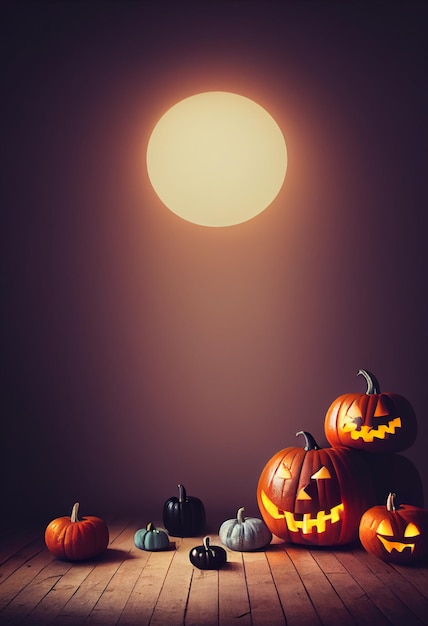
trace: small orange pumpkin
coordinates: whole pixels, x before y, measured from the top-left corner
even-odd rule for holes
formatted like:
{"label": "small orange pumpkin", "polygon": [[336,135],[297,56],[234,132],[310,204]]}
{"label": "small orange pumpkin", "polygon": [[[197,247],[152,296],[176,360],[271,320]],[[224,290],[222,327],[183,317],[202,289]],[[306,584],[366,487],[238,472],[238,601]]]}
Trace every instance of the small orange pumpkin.
{"label": "small orange pumpkin", "polygon": [[359,534],[362,545],[372,555],[382,560],[399,564],[409,564],[424,558],[428,555],[428,510],[405,504],[395,507],[395,494],[389,493],[386,505],[377,505],[367,510],[363,515],[360,522]]}
{"label": "small orange pumpkin", "polygon": [[72,561],[78,561],[85,560],[97,557],[107,548],[109,541],[109,533],[108,528],[104,521],[98,517],[92,516],[87,516],[79,520],[78,515],[79,503],[75,503],[72,509],[71,516],[64,516],[55,519],[49,523],[45,531],[45,542],[49,551],[57,558]]}
{"label": "small orange pumpkin", "polygon": [[357,374],[364,376],[367,382],[367,391],[363,393],[349,393],[341,395],[332,403],[327,412],[324,425],[326,437],[331,446],[344,446],[368,452],[381,453],[399,452],[408,448],[414,443],[417,433],[417,422],[415,413],[410,403],[402,396],[396,393],[388,392],[380,392],[379,384],[374,375],[366,370],[360,369]]}

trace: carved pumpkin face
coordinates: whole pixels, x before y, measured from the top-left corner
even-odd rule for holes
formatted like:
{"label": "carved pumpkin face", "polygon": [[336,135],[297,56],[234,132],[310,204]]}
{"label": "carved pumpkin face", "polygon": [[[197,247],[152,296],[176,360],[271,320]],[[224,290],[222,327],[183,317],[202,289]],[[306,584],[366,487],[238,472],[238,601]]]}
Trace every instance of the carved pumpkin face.
{"label": "carved pumpkin face", "polygon": [[291,543],[328,546],[348,543],[358,538],[358,527],[361,516],[373,500],[372,486],[366,466],[358,454],[343,447],[320,449],[308,433],[304,433],[308,444],[305,449],[293,447],[284,449],[271,458],[263,470],[259,480],[257,493],[258,505],[265,523],[273,534]]}
{"label": "carved pumpkin face", "polygon": [[364,548],[374,556],[385,561],[401,564],[407,564],[423,558],[428,555],[428,511],[411,505],[402,505],[396,509],[394,503],[393,494],[389,494],[386,506],[375,506],[366,511],[361,519],[359,533],[361,542]]}
{"label": "carved pumpkin face", "polygon": [[366,378],[368,385],[366,393],[350,393],[341,395],[332,403],[327,412],[325,420],[325,435],[331,445],[342,445],[361,450],[378,453],[385,452],[399,452],[408,448],[416,440],[417,428],[417,423],[415,414],[411,405],[405,398],[397,394],[388,392],[380,393],[379,386],[374,376],[365,370],[357,372]]}

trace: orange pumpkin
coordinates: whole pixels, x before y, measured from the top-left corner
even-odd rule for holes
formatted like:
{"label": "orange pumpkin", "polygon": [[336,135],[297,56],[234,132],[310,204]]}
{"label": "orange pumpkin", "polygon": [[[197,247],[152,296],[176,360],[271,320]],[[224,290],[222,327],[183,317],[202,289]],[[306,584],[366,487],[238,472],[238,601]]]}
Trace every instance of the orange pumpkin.
{"label": "orange pumpkin", "polygon": [[79,503],[75,503],[72,509],[71,516],[65,516],[57,518],[50,522],[45,531],[45,542],[48,549],[55,557],[66,560],[75,561],[85,560],[97,557],[107,548],[109,540],[109,533],[108,528],[104,521],[98,517],[92,516],[87,516],[79,520],[78,515]]}
{"label": "orange pumpkin", "polygon": [[285,541],[297,544],[327,546],[345,544],[357,540],[360,517],[366,509],[374,503],[374,496],[370,477],[366,466],[358,453],[344,447],[321,449],[309,433],[300,432],[305,436],[306,448],[289,447],[280,451],[270,459],[262,471],[257,488],[257,498],[260,511],[265,522],[271,532]]}
{"label": "orange pumpkin", "polygon": [[390,493],[387,499],[386,505],[377,505],[367,510],[362,516],[359,529],[359,534],[362,545],[372,555],[385,561],[400,564],[409,564],[424,558],[428,555],[428,510],[405,504],[395,507],[395,494]]}
{"label": "orange pumpkin", "polygon": [[348,393],[340,396],[330,405],[325,418],[325,434],[330,445],[335,446],[341,445],[368,452],[381,453],[399,452],[405,450],[415,441],[417,433],[417,422],[415,413],[410,403],[402,396],[396,393],[386,392],[381,393],[378,382],[373,374],[361,368],[357,374],[364,376],[367,382],[367,391],[363,393]]}

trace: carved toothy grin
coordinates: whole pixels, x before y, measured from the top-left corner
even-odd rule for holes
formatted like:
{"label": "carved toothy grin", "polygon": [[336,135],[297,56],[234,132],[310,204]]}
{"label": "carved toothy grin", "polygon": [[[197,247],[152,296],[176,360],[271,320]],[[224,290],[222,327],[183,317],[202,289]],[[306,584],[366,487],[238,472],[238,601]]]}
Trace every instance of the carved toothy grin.
{"label": "carved toothy grin", "polygon": [[385,439],[386,435],[391,434],[395,434],[396,429],[401,428],[401,418],[397,417],[385,424],[380,425],[377,429],[365,425],[359,426],[352,422],[348,422],[343,425],[343,432],[347,432],[351,434],[351,438],[354,440],[362,439],[366,442],[371,442],[375,439]]}
{"label": "carved toothy grin", "polygon": [[275,519],[285,519],[287,527],[290,532],[298,532],[300,531],[304,534],[310,534],[314,527],[318,533],[325,532],[327,520],[332,524],[339,522],[344,511],[344,504],[342,503],[331,508],[330,512],[320,511],[317,513],[316,517],[312,517],[309,513],[299,515],[288,511],[283,511],[276,506],[268,497],[263,490],[261,492],[261,497],[263,505],[268,513]]}
{"label": "carved toothy grin", "polygon": [[396,541],[390,541],[379,535],[377,535],[378,538],[388,552],[391,553],[394,549],[399,552],[403,552],[406,548],[410,548],[411,552],[413,552],[415,547],[415,543],[407,544]]}

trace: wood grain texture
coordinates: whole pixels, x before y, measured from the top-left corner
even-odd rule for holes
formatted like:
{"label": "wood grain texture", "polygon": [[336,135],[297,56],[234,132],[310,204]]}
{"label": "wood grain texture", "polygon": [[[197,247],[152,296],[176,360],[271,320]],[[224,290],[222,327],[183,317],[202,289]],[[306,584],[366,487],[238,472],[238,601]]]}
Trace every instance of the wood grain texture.
{"label": "wood grain texture", "polygon": [[[160,552],[139,551],[132,542],[135,531],[141,524],[120,520],[109,524],[110,542],[108,550],[97,560],[75,563],[56,560],[45,548],[42,529],[32,529],[7,535],[0,539],[0,624],[6,626],[21,624],[29,626],[77,626],[84,624],[111,626],[230,626],[311,626],[382,625],[393,624],[411,626],[428,625],[428,563],[410,567],[390,565],[374,558],[358,546],[336,549],[309,549],[282,543],[276,538],[266,550],[241,553],[227,549],[228,564],[219,571],[203,571],[193,567],[189,560],[189,549],[201,543],[201,537],[183,539],[171,537],[170,549]],[[221,545],[218,535],[211,535],[211,543]]]}

